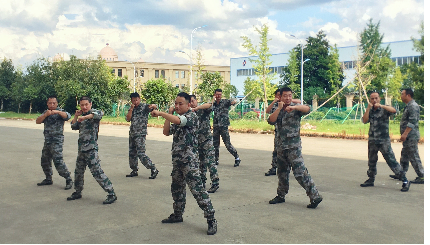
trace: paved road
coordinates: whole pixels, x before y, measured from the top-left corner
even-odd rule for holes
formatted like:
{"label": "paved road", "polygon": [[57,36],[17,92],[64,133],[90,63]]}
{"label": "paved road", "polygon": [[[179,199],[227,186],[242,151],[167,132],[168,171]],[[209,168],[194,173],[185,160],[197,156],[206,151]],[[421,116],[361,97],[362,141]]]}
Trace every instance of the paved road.
{"label": "paved road", "polygon": [[[170,150],[172,138],[164,136],[160,128],[150,128],[147,140],[147,153],[161,172],[155,180],[148,179],[151,173],[140,164],[139,176],[135,178],[125,178],[130,171],[128,164],[128,127],[102,124],[99,139],[101,166],[112,181],[119,200],[111,205],[101,205],[106,195],[93,178],[88,170],[85,175],[86,180],[82,199],[70,202],[65,200],[74,190],[63,190],[65,182],[54,169],[53,185],[41,187],[35,185],[44,178],[40,165],[40,158],[43,141],[43,125],[36,125],[34,121],[21,121],[0,119],[0,185],[0,243],[250,243],[424,243],[424,185],[412,185],[408,193],[400,193],[401,183],[389,178],[390,170],[381,157],[375,187],[362,188],[358,185],[367,179],[367,141],[360,141],[302,137],[303,152],[306,165],[324,199],[316,210],[306,209],[309,200],[304,191],[292,177],[286,203],[271,205],[267,202],[276,195],[277,176],[264,177],[264,172],[269,169],[274,135],[239,134],[231,133],[231,140],[241,156],[242,162],[239,168],[233,168],[234,159],[222,145],[220,153],[220,189],[211,196],[219,226],[216,236],[206,236],[207,224],[200,209],[189,191],[183,224],[162,224],[161,220],[172,212],[172,200],[170,192],[170,181],[171,161]],[[65,132],[64,158],[69,169],[74,171],[77,152],[77,134],[67,126]],[[393,143],[395,155],[400,158],[401,143]],[[411,167],[407,175],[412,180],[416,175]],[[423,160],[424,147],[420,144],[419,149]]]}

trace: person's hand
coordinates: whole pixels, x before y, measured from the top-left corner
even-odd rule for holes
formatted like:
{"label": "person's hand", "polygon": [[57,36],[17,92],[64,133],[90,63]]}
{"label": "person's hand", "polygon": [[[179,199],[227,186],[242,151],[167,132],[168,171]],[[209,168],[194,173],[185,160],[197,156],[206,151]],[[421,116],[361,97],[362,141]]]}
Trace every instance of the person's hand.
{"label": "person's hand", "polygon": [[77,121],[80,122],[81,122],[87,119],[87,117],[86,116],[83,116],[79,117]]}
{"label": "person's hand", "polygon": [[82,110],[76,110],[75,112],[75,116],[79,116],[82,115]]}
{"label": "person's hand", "polygon": [[372,106],[376,109],[377,109],[381,107],[381,104],[380,103],[376,103]]}
{"label": "person's hand", "polygon": [[295,106],[288,106],[285,108],[285,112],[286,111],[289,113],[294,110],[295,110]]}
{"label": "person's hand", "polygon": [[152,110],[156,110],[157,109],[157,105],[153,104],[151,104],[147,107],[150,108]]}
{"label": "person's hand", "polygon": [[152,110],[154,111],[150,111],[152,112],[150,113],[152,117],[158,117],[159,115],[159,111],[157,110]]}
{"label": "person's hand", "polygon": [[278,103],[278,108],[281,108],[282,109],[284,105],[284,102],[280,101]]}
{"label": "person's hand", "polygon": [[369,102],[368,105],[369,110],[370,109],[373,108],[373,104]]}
{"label": "person's hand", "polygon": [[51,110],[47,110],[45,113],[45,115],[46,117],[52,115],[53,114]]}
{"label": "person's hand", "polygon": [[168,111],[169,113],[170,114],[174,114],[172,113],[176,110],[175,109],[174,107],[170,107]]}
{"label": "person's hand", "polygon": [[193,113],[194,112],[198,111],[198,110],[197,106],[196,108],[192,108]]}
{"label": "person's hand", "polygon": [[280,100],[276,97],[275,96],[274,102],[279,102]]}
{"label": "person's hand", "polygon": [[52,110],[52,114],[57,114],[61,112],[58,110]]}
{"label": "person's hand", "polygon": [[406,141],[407,135],[403,134],[402,134],[400,138],[400,141]]}
{"label": "person's hand", "polygon": [[135,106],[134,104],[131,104],[130,107],[131,110],[133,110]]}

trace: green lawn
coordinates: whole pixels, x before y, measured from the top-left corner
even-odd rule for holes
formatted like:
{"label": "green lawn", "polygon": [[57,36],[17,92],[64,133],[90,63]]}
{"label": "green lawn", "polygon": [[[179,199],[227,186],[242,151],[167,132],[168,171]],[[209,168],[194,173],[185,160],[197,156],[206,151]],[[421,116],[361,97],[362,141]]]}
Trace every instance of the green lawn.
{"label": "green lawn", "polygon": [[[335,133],[358,135],[368,135],[369,124],[364,124],[357,120],[356,121],[350,120],[342,124],[338,121],[330,120],[319,121],[311,120],[303,120],[302,125],[307,123],[313,126],[316,126],[316,129],[302,129],[301,131],[305,132],[328,133]],[[264,121],[239,119],[240,120],[231,120],[231,129],[243,132],[251,131],[255,132],[266,131],[273,131],[275,128]],[[41,114],[16,113],[12,112],[7,112],[5,113],[0,113],[0,117],[6,118],[35,119]],[[105,116],[102,120],[103,122],[118,123],[127,123],[124,117],[117,117]],[[390,133],[396,136],[400,136],[400,132],[399,123],[393,120],[390,124]],[[160,117],[160,119],[149,117],[148,124],[162,126],[164,123],[164,119]],[[420,121],[420,131],[421,137],[424,137],[424,125],[423,121]]]}

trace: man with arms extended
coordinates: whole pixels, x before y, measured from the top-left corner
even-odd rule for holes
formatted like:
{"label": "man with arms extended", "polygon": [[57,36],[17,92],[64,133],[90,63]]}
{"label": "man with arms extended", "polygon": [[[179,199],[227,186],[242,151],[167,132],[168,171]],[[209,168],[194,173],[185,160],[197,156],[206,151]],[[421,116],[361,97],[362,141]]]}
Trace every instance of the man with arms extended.
{"label": "man with arms extended", "polygon": [[92,103],[90,97],[84,96],[80,98],[79,103],[81,110],[76,110],[74,117],[71,123],[72,130],[79,130],[78,149],[78,153],[75,170],[75,191],[71,196],[67,198],[68,201],[82,198],[82,193],[84,182],[84,174],[87,165],[98,184],[108,193],[106,200],[102,204],[110,204],[116,201],[117,197],[115,193],[111,182],[102,169],[100,165],[100,160],[98,154],[98,142],[97,144],[98,137],[99,125],[103,115],[102,111],[92,109]]}
{"label": "man with arms extended", "polygon": [[215,91],[213,105],[214,116],[213,119],[213,142],[215,150],[215,159],[217,166],[219,162],[219,158],[220,136],[221,136],[224,143],[227,149],[235,158],[235,162],[234,167],[238,167],[241,161],[238,154],[236,150],[231,143],[228,128],[230,124],[229,118],[228,114],[230,106],[236,104],[236,100],[232,99],[222,99],[222,89],[216,89]]}
{"label": "man with arms extended", "polygon": [[52,160],[60,176],[66,179],[66,184],[65,189],[67,190],[72,188],[73,182],[67,167],[63,159],[63,149],[64,137],[63,133],[64,129],[64,122],[69,120],[72,117],[69,113],[58,107],[58,102],[56,96],[50,96],[47,101],[48,109],[36,119],[36,124],[44,123],[44,138],[45,136],[44,146],[42,150],[41,163],[42,169],[46,177],[43,181],[37,184],[38,186],[49,185],[53,185],[52,176],[52,166],[51,162]]}
{"label": "man with arms extended", "polygon": [[277,161],[278,167],[277,173],[278,177],[278,181],[277,196],[268,202],[271,204],[276,204],[285,202],[285,196],[288,192],[289,188],[289,173],[292,168],[294,176],[298,182],[305,190],[310,199],[310,203],[306,208],[316,208],[321,201],[323,200],[318,191],[313,180],[304,164],[301,149],[300,125],[301,117],[309,113],[310,107],[306,105],[300,105],[292,102],[292,92],[290,88],[285,87],[280,90],[281,98],[278,104],[278,108],[270,116],[268,120],[269,124],[273,125],[277,124],[278,130],[279,130],[277,135],[279,144],[278,145]]}
{"label": "man with arms extended", "polygon": [[208,191],[209,193],[213,193],[217,191],[219,187],[219,179],[217,171],[217,166],[215,163],[215,150],[213,145],[213,141],[210,124],[210,115],[212,111],[212,103],[206,103],[198,106],[197,101],[195,95],[191,95],[191,108],[196,114],[199,120],[199,129],[197,135],[198,139],[199,151],[200,169],[203,185],[205,188],[206,178],[206,172],[209,167],[210,177],[212,182],[209,190]]}
{"label": "man with arms extended", "polygon": [[400,130],[401,136],[400,140],[403,141],[403,147],[401,153],[400,163],[406,175],[409,167],[409,162],[410,162],[418,176],[415,180],[411,181],[411,183],[418,184],[424,184],[424,170],[420,158],[418,148],[418,143],[420,139],[419,125],[420,111],[419,105],[415,101],[413,98],[414,94],[413,89],[407,88],[402,90],[401,95],[401,99],[406,105],[403,112],[402,118],[400,124]]}
{"label": "man with arms extended", "polygon": [[[277,126],[275,123],[275,130],[274,145],[274,149],[272,153],[272,160],[271,167],[268,172],[265,173],[265,176],[276,175],[277,163],[277,137],[276,137],[278,130],[277,131]],[[266,108],[266,112],[267,114],[271,114],[276,110],[278,106],[278,102],[280,101],[280,89],[277,89],[274,94],[275,94],[275,98],[271,104]],[[302,102],[298,99],[292,99],[292,103],[293,102],[297,104],[299,104]]]}
{"label": "man with arms extended", "polygon": [[363,123],[370,123],[368,142],[368,164],[369,168],[367,172],[369,179],[359,186],[363,187],[374,186],[375,177],[377,173],[377,169],[376,167],[378,159],[378,152],[380,151],[388,165],[397,177],[402,179],[405,182],[401,190],[405,192],[409,190],[410,182],[409,184],[400,166],[395,157],[391,144],[389,133],[389,117],[395,113],[396,113],[396,109],[390,106],[380,104],[380,97],[378,92],[372,92],[370,95],[370,100],[367,108],[362,120]]}
{"label": "man with arms extended", "polygon": [[[199,128],[199,121],[196,114],[191,111],[190,104],[191,96],[186,93],[182,92],[177,95],[175,102],[175,107],[169,109],[169,113],[161,112],[154,109],[151,113],[152,116],[163,116],[166,120],[163,129],[163,134],[168,136],[173,134],[172,153],[172,161],[173,167],[171,175],[172,179],[171,189],[172,195],[174,201],[173,206],[174,213],[162,221],[162,223],[174,223],[183,222],[182,216],[185,210],[186,196],[186,185],[188,184],[190,190],[197,202],[199,206],[204,212],[204,217],[207,218],[208,227],[207,234],[214,235],[217,231],[217,222],[214,216],[215,211],[213,208],[208,192],[204,190],[199,170],[198,145],[197,133]],[[172,114],[175,110],[178,116]]]}
{"label": "man with arms extended", "polygon": [[141,103],[140,97],[138,93],[131,93],[130,96],[132,104],[131,105],[127,115],[126,116],[126,121],[130,122],[131,121],[129,133],[129,164],[132,171],[130,174],[126,175],[126,177],[131,177],[138,176],[138,158],[141,162],[147,169],[151,169],[151,174],[150,179],[155,179],[158,173],[158,171],[153,163],[149,157],[145,153],[146,148],[145,144],[147,132],[148,116],[151,110],[158,108],[154,103],[150,105]]}

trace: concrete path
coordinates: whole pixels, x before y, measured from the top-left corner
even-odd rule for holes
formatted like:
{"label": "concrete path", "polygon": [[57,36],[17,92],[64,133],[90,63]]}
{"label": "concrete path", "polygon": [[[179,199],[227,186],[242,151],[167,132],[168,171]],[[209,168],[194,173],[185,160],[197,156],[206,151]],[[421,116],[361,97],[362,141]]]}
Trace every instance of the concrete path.
{"label": "concrete path", "polygon": [[[202,212],[188,190],[183,224],[162,224],[161,220],[172,214],[172,198],[170,192],[171,157],[170,152],[172,138],[164,136],[161,128],[149,128],[147,139],[147,153],[161,172],[155,180],[148,179],[151,173],[140,164],[139,177],[125,178],[130,171],[128,164],[128,126],[101,124],[99,136],[99,152],[103,169],[112,182],[119,199],[112,205],[101,205],[106,195],[87,170],[85,176],[85,187],[82,200],[65,201],[74,190],[64,190],[65,182],[54,168],[53,185],[40,187],[35,184],[45,178],[39,163],[43,144],[43,125],[38,125],[33,121],[0,119],[0,186],[0,243],[225,243],[424,243],[424,185],[411,185],[410,192],[400,193],[401,183],[388,177],[391,172],[380,154],[375,187],[362,188],[358,185],[367,179],[367,141],[344,140],[302,137],[305,163],[324,199],[316,210],[306,209],[309,200],[304,191],[294,178],[290,176],[290,192],[283,204],[271,205],[267,202],[276,195],[277,176],[265,177],[264,173],[270,168],[273,135],[245,134],[231,133],[231,141],[239,153],[243,163],[237,168],[233,168],[234,160],[221,143],[219,172],[220,178],[220,190],[210,195],[215,209],[219,226],[217,235],[206,236],[207,225]],[[64,160],[73,174],[77,153],[77,133],[72,131],[67,122],[65,131]],[[396,158],[400,159],[401,143],[392,143]],[[406,177],[413,179],[417,176],[411,166]],[[424,148],[422,144],[418,147],[423,160]]]}

